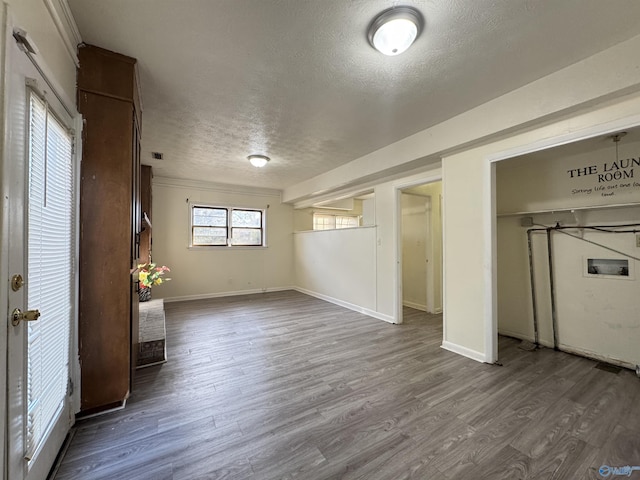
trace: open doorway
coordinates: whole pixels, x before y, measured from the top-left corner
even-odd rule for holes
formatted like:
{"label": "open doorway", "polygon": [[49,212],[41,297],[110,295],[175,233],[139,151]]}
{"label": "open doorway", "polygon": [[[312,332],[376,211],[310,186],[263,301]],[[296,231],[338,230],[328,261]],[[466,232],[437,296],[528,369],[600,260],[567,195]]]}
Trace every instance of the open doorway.
{"label": "open doorway", "polygon": [[442,194],[442,181],[403,188],[400,192],[399,248],[400,252],[399,273],[399,299],[403,307],[400,313],[399,323],[403,323],[405,317],[418,318],[437,315],[440,323],[443,306],[442,295],[442,218],[441,214]]}
{"label": "open doorway", "polygon": [[496,165],[497,317],[498,333],[525,341],[529,350],[542,345],[633,369],[640,361],[636,346],[640,340],[638,315],[640,300],[637,295],[640,263],[640,184],[637,179],[640,168],[637,152],[640,147],[640,129],[627,129],[622,136],[619,131],[498,161]]}

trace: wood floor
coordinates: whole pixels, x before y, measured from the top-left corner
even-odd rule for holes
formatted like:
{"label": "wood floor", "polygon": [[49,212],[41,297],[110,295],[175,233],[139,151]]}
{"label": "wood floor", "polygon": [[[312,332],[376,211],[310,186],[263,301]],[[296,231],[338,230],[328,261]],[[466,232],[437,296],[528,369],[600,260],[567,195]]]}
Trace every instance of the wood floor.
{"label": "wood floor", "polygon": [[613,373],[598,369],[593,361],[546,349],[531,352],[518,349],[518,341],[500,337],[500,361],[503,366],[481,364],[441,349],[442,318],[407,309],[404,325],[391,325],[296,292],[279,292],[247,296],[166,304],[168,363],[138,371],[134,392],[125,410],[80,422],[55,480],[282,479],[318,480],[323,479],[600,479],[599,466],[640,466],[640,380],[629,370]]}

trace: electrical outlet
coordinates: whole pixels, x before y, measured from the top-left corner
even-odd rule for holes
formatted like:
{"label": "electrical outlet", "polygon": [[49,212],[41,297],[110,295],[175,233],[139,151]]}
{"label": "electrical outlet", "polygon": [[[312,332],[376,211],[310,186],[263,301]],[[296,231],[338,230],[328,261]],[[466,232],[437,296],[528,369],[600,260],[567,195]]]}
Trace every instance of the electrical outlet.
{"label": "electrical outlet", "polygon": [[640,234],[636,234],[636,247],[640,247]]}

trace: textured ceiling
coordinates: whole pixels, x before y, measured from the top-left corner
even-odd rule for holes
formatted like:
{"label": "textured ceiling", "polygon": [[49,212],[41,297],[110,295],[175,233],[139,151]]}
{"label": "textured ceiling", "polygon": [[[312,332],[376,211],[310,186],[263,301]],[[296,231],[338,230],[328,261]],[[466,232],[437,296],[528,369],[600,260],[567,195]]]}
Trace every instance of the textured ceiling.
{"label": "textured ceiling", "polygon": [[[636,0],[418,0],[401,2],[421,9],[427,27],[411,49],[397,57],[384,57],[368,45],[365,32],[375,14],[400,2],[383,0],[68,0],[84,42],[138,58],[143,100],[143,163],[152,165],[156,175],[280,189],[318,175],[442,121],[640,33],[640,2]],[[251,167],[245,156],[259,152],[273,159],[263,170]],[[151,151],[164,152],[164,160],[152,160]]]}

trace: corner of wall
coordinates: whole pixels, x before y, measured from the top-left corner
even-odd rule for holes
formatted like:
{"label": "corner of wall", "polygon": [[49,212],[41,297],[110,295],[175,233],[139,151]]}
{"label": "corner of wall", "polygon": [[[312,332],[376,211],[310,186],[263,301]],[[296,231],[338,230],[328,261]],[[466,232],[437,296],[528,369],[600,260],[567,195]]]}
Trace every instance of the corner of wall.
{"label": "corner of wall", "polygon": [[451,342],[445,340],[440,347],[446,350],[466,357],[475,361],[483,363],[493,363],[491,359],[485,354]]}

